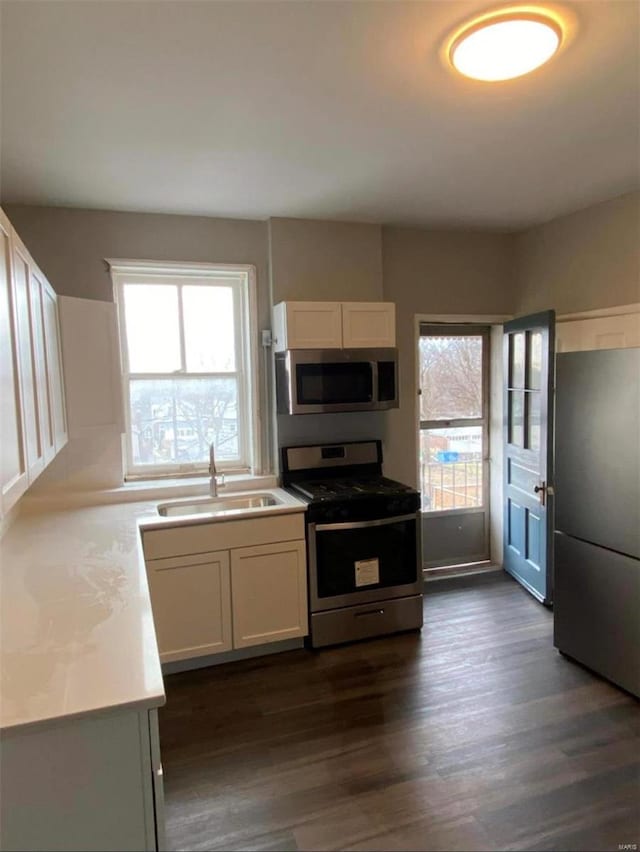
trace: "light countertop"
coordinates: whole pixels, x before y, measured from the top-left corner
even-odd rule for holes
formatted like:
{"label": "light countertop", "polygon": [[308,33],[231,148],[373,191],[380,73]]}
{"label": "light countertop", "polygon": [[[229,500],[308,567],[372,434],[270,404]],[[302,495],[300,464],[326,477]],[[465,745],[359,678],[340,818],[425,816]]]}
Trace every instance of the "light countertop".
{"label": "light countertop", "polygon": [[[180,518],[160,518],[157,513],[158,500],[148,501],[66,508],[35,506],[23,509],[0,542],[0,631],[1,651],[0,728],[9,729],[116,708],[160,706],[165,697],[139,529],[183,525]],[[279,489],[264,489],[282,501],[279,505],[219,518],[200,516],[188,518],[185,523],[212,523],[282,512],[304,511],[305,505]]]}

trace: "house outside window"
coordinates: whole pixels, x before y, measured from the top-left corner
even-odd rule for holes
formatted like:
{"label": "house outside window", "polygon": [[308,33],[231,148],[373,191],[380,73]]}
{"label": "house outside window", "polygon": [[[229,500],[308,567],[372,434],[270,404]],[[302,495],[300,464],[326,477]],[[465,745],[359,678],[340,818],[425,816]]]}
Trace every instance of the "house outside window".
{"label": "house outside window", "polygon": [[126,432],[126,477],[204,473],[208,469],[210,443],[214,444],[217,468],[229,474],[255,472],[259,467],[259,440],[257,424],[257,378],[255,308],[255,270],[249,265],[167,264],[127,261],[110,261],[119,319]]}

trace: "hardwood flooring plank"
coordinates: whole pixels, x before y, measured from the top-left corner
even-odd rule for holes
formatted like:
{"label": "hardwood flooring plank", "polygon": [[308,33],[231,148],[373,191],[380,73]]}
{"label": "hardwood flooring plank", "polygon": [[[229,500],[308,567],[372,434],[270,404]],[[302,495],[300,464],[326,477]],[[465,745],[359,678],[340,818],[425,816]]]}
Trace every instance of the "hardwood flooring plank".
{"label": "hardwood flooring plank", "polygon": [[491,574],[429,584],[425,604],[425,630],[317,652],[300,650],[167,677],[167,704],[160,713],[169,848],[198,850],[553,849],[618,849],[618,843],[640,843],[640,729],[638,704],[632,697],[558,654],[552,646],[552,615],[504,574]]}

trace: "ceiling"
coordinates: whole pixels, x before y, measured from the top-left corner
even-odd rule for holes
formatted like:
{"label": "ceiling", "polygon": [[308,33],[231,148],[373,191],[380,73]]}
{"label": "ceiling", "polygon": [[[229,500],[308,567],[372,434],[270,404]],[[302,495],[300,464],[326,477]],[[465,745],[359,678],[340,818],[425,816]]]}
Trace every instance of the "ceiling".
{"label": "ceiling", "polygon": [[2,199],[7,202],[254,218],[278,216],[517,230],[638,187],[640,76],[639,4],[632,0],[594,0],[563,4],[574,20],[575,36],[554,60],[530,76],[499,84],[477,83],[451,74],[438,55],[444,39],[457,24],[489,4],[452,0],[441,2],[270,2],[192,2],[188,0],[72,2],[56,0],[6,0],[2,4],[2,130],[0,155]]}

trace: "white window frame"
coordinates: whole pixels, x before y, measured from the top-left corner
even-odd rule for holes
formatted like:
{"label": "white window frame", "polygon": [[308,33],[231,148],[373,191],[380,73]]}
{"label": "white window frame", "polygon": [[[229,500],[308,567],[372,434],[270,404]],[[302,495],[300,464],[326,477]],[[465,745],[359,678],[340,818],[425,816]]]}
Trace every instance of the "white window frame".
{"label": "white window frame", "polygon": [[[107,259],[110,268],[118,317],[121,358],[122,389],[126,431],[123,437],[125,466],[125,480],[196,475],[208,473],[208,461],[170,464],[135,464],[132,457],[131,416],[129,397],[129,382],[137,378],[173,379],[236,376],[238,384],[238,440],[241,462],[216,460],[217,469],[227,475],[257,473],[260,469],[260,448],[258,388],[256,268],[248,264],[177,263],[111,259]],[[124,284],[145,284],[172,283],[180,286],[197,284],[210,285],[221,279],[233,281],[237,365],[234,373],[188,373],[184,368],[174,373],[131,373],[129,367],[124,304]],[[182,301],[179,297],[181,356],[183,366],[185,361]]]}

